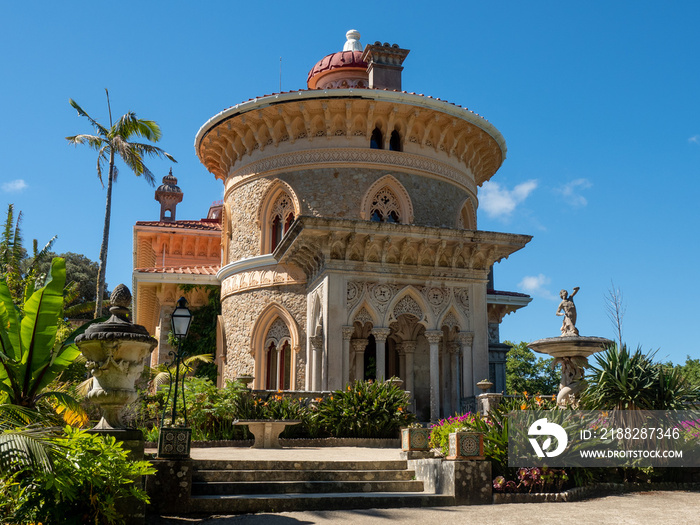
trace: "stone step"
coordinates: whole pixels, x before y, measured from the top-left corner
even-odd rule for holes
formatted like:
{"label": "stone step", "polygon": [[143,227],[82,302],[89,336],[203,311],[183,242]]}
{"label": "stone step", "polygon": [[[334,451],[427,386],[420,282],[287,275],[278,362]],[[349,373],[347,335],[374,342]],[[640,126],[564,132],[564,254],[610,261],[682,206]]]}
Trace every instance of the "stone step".
{"label": "stone step", "polygon": [[405,481],[414,479],[415,472],[407,470],[203,470],[199,469],[193,473],[193,482],[226,482],[285,481]]}
{"label": "stone step", "polygon": [[254,495],[305,494],[352,493],[377,493],[422,492],[424,488],[422,481],[415,480],[401,481],[343,481],[270,481],[238,482],[193,482],[192,487],[192,496],[217,495]]}
{"label": "stone step", "polygon": [[269,460],[195,460],[195,471],[222,470],[366,470],[407,470],[407,460],[375,461],[291,461]]}
{"label": "stone step", "polygon": [[190,500],[190,513],[195,514],[213,514],[267,512],[278,512],[304,510],[331,510],[354,509],[420,507],[443,506],[454,505],[454,497],[449,495],[399,492],[395,493],[386,492],[382,493],[351,493],[307,494],[247,495],[221,495],[193,496]]}

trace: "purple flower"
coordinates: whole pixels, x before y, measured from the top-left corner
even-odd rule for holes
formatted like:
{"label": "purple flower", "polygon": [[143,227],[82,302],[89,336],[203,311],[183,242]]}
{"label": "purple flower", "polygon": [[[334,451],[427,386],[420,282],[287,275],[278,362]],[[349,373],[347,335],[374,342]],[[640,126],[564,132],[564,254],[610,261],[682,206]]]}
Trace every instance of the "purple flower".
{"label": "purple flower", "polygon": [[516,486],[515,482],[511,480],[512,481],[507,481],[505,487],[505,492],[515,492],[517,487]]}
{"label": "purple flower", "polygon": [[493,481],[493,489],[497,491],[503,491],[506,485],[506,481],[504,477],[502,476],[497,476]]}

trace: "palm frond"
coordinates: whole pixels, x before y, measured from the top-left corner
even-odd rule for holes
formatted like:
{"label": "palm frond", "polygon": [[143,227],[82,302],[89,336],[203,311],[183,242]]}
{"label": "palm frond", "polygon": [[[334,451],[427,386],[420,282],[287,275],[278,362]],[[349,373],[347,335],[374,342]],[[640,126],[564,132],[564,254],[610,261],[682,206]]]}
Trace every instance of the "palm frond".
{"label": "palm frond", "polygon": [[98,132],[98,133],[104,137],[107,137],[109,133],[107,129],[96,121],[86,112],[71,98],[68,103],[77,111],[79,115],[84,117],[88,119],[88,120]]}
{"label": "palm frond", "polygon": [[102,148],[105,142],[106,142],[104,138],[98,136],[85,134],[80,134],[73,136],[65,137],[69,144],[76,146],[86,144],[93,150],[98,151]]}

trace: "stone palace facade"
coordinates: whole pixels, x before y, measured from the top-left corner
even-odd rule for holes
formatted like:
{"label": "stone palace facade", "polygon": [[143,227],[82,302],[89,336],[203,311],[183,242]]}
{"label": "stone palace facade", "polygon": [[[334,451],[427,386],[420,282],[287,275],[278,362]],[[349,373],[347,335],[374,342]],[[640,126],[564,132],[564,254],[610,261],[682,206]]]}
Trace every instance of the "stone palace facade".
{"label": "stone palace facade", "polygon": [[[505,347],[499,343],[498,327],[503,317],[531,301],[526,295],[493,290],[492,265],[525,246],[531,236],[477,230],[478,187],[494,175],[505,159],[505,140],[495,127],[475,113],[441,100],[401,91],[401,73],[408,50],[380,43],[361,47],[358,33],[349,30],[344,50],[321,59],[308,74],[308,89],[255,98],[218,113],[202,126],[195,139],[195,151],[206,168],[223,182],[225,190],[221,214],[221,258],[216,277],[221,286],[221,344],[216,357],[223,381],[245,374],[254,375],[254,388],[317,391],[339,389],[355,379],[399,377],[412,396],[420,420],[434,419],[459,411],[474,396],[477,382],[490,376],[498,392],[505,388]],[[142,268],[139,272],[158,274],[157,269]]]}

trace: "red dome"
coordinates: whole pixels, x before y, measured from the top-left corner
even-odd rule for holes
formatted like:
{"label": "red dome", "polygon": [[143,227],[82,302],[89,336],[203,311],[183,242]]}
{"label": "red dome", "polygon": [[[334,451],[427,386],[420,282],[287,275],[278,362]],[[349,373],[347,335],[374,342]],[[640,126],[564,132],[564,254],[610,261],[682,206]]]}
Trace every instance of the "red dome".
{"label": "red dome", "polygon": [[307,78],[307,84],[311,90],[315,87],[317,82],[312,82],[313,78],[328,72],[342,68],[349,68],[366,71],[368,64],[362,60],[363,51],[341,51],[326,56],[319,61],[310,71]]}

